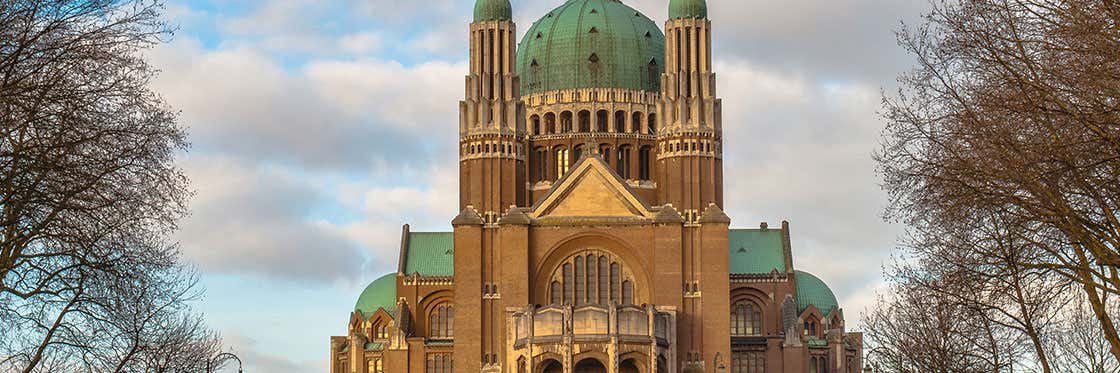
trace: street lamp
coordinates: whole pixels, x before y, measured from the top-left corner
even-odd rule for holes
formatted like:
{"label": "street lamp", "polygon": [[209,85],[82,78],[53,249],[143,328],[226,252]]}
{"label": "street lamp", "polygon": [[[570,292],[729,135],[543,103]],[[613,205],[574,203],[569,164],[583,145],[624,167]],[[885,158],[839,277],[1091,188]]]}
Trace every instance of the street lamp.
{"label": "street lamp", "polygon": [[231,359],[236,360],[239,366],[238,373],[242,373],[242,362],[239,357],[232,353],[228,352],[222,352],[207,360],[207,365],[206,372],[209,373],[213,372],[212,367],[219,366],[225,361]]}

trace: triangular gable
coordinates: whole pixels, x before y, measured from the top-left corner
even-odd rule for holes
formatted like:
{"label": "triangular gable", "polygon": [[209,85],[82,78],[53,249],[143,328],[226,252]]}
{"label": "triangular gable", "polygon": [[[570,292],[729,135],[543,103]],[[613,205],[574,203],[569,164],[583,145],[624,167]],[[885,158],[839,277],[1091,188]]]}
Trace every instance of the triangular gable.
{"label": "triangular gable", "polygon": [[651,218],[655,215],[638,196],[626,186],[624,181],[616,175],[600,157],[592,155],[581,158],[573,168],[556,182],[548,193],[534,206],[530,215],[534,218],[555,217],[608,217]]}

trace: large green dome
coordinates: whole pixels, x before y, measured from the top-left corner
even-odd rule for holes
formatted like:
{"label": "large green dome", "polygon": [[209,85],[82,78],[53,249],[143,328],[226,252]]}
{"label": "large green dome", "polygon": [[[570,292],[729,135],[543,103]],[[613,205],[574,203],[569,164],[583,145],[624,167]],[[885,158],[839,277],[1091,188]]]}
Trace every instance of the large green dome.
{"label": "large green dome", "polygon": [[360,295],[355,306],[355,312],[359,312],[363,318],[367,318],[371,316],[379,309],[384,308],[388,313],[393,314],[396,306],[396,273],[385,275],[371,282]]}
{"label": "large green dome", "polygon": [[799,312],[803,312],[809,305],[813,305],[824,315],[828,315],[834,310],[838,308],[838,302],[835,296],[829,287],[819,278],[809,273],[795,270],[796,293],[797,291],[796,301]]}
{"label": "large green dome", "polygon": [[660,90],[660,75],[664,68],[664,35],[655,23],[641,13],[617,0],[568,0],[562,5],[546,14],[532,25],[523,37],[518,50],[518,71],[521,77],[523,95],[553,90],[577,88],[621,88],[652,91]]}

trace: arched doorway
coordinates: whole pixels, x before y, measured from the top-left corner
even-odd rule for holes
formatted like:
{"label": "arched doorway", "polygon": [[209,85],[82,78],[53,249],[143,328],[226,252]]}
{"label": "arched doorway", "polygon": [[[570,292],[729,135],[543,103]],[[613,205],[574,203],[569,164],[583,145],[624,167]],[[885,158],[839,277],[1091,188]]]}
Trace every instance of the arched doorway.
{"label": "arched doorway", "polygon": [[588,358],[583,360],[576,364],[573,370],[573,373],[605,373],[606,369],[604,365],[597,360],[592,358]]}
{"label": "arched doorway", "polygon": [[541,363],[539,371],[543,373],[563,373],[563,368],[560,362],[551,359]]}
{"label": "arched doorway", "polygon": [[634,359],[626,359],[619,364],[618,371],[620,373],[642,373],[637,363]]}

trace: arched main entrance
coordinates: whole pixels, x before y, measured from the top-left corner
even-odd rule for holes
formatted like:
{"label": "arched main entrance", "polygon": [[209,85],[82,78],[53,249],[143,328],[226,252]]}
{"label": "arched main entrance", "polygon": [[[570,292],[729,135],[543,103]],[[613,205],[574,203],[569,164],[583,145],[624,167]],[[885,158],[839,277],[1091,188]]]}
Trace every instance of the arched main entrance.
{"label": "arched main entrance", "polygon": [[541,363],[539,371],[543,373],[563,373],[563,368],[561,363],[555,360],[551,359]]}
{"label": "arched main entrance", "polygon": [[618,371],[620,373],[641,373],[639,366],[634,359],[626,359],[619,364]]}
{"label": "arched main entrance", "polygon": [[576,364],[573,370],[573,373],[606,373],[606,368],[602,363],[595,359],[591,358],[588,358],[583,360]]}

